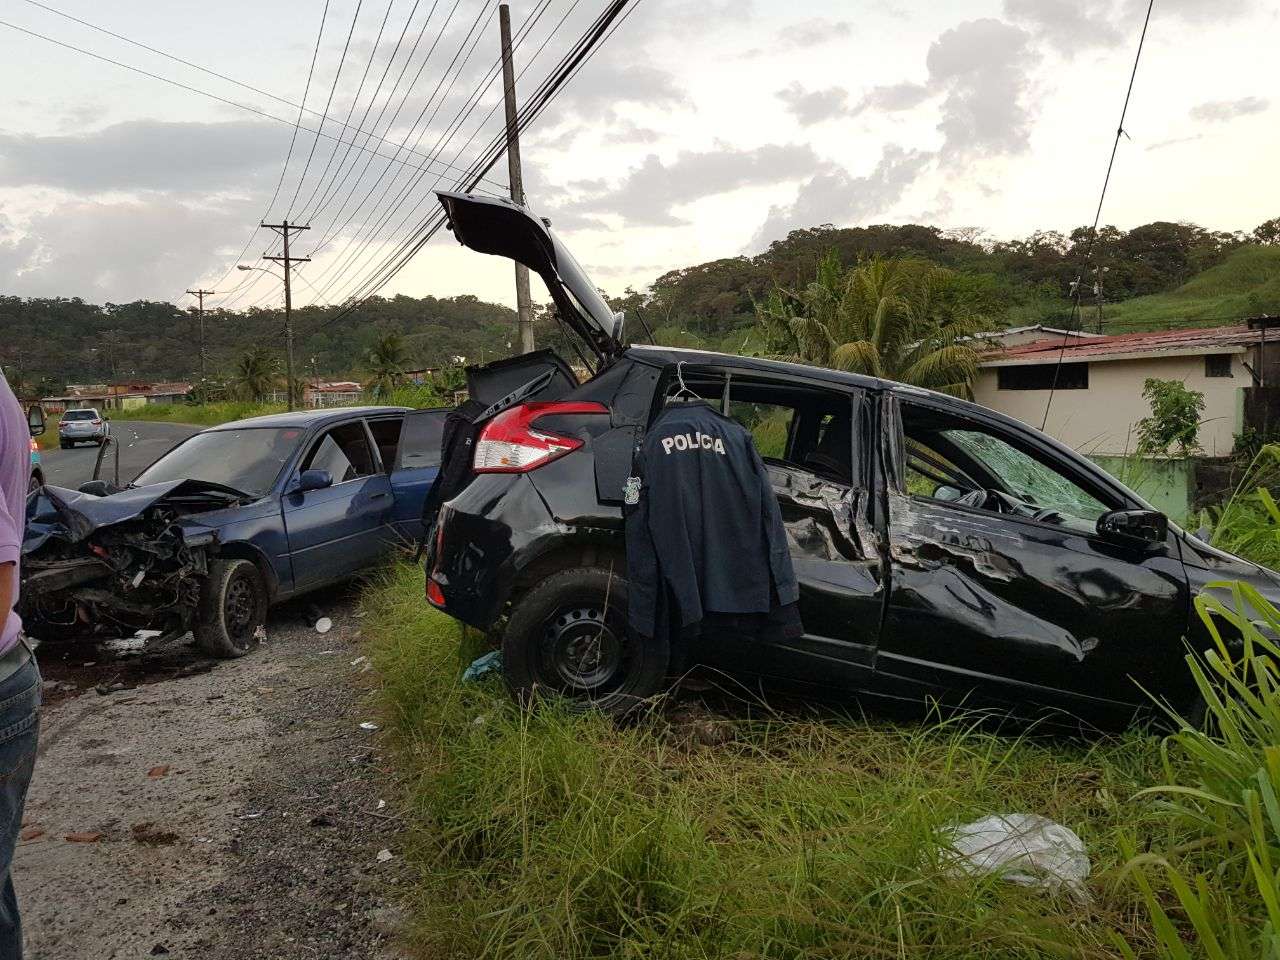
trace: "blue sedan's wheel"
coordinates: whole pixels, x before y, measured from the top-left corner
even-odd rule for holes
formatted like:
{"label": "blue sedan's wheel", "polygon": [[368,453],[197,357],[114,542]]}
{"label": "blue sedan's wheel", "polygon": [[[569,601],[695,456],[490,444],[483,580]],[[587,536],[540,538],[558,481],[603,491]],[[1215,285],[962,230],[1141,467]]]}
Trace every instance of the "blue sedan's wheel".
{"label": "blue sedan's wheel", "polygon": [[250,652],[259,645],[259,628],[265,621],[268,604],[267,593],[261,573],[253,562],[241,558],[213,561],[201,597],[197,622],[192,628],[198,646],[207,653],[222,658],[240,657]]}

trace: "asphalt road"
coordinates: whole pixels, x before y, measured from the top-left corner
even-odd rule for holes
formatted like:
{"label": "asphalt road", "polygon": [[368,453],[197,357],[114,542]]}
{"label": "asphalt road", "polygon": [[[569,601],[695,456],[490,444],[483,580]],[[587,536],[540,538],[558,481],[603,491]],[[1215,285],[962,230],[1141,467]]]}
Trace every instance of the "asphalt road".
{"label": "asphalt road", "polygon": [[[119,444],[120,474],[122,483],[130,481],[143,469],[178,442],[204,428],[181,424],[162,422],[112,420],[111,429]],[[41,463],[46,482],[52,485],[75,489],[92,478],[98,451],[97,445],[80,445],[67,450],[55,448],[41,451]],[[104,459],[103,476],[110,479],[113,470],[114,451],[109,449]]]}

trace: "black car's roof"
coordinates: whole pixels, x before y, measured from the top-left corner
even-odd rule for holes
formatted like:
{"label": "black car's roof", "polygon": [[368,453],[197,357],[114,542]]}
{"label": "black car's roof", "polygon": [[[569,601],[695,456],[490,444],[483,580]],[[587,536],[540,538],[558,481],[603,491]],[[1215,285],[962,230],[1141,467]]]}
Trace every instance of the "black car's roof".
{"label": "black car's roof", "polygon": [[360,406],[296,411],[283,413],[269,414],[227,423],[211,428],[213,430],[224,430],[251,427],[291,427],[307,429],[316,426],[321,426],[358,416],[407,412],[410,408],[399,406]]}

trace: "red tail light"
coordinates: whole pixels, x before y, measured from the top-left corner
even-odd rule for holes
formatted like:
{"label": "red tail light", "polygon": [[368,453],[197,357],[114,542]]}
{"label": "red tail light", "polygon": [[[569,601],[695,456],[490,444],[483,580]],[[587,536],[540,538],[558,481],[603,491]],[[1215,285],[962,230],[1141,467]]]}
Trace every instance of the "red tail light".
{"label": "red tail light", "polygon": [[91,421],[92,425],[101,425],[102,421],[99,419],[95,419]]}
{"label": "red tail light", "polygon": [[540,467],[581,447],[584,442],[576,438],[534,428],[533,423],[540,418],[556,415],[591,414],[607,414],[609,409],[600,403],[580,401],[536,402],[516,406],[496,416],[481,431],[475,447],[473,468],[476,473],[513,473],[526,472]]}

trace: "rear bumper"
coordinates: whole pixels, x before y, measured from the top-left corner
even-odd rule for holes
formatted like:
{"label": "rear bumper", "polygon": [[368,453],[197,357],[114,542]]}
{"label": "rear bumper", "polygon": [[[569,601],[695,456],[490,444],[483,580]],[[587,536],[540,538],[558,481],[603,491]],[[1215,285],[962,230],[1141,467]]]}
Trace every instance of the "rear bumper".
{"label": "rear bumper", "polygon": [[522,568],[566,536],[566,527],[556,522],[527,475],[490,474],[477,477],[463,492],[442,507],[437,526],[437,545],[428,574],[428,599],[433,605],[462,622],[483,630],[489,629],[501,614]]}

